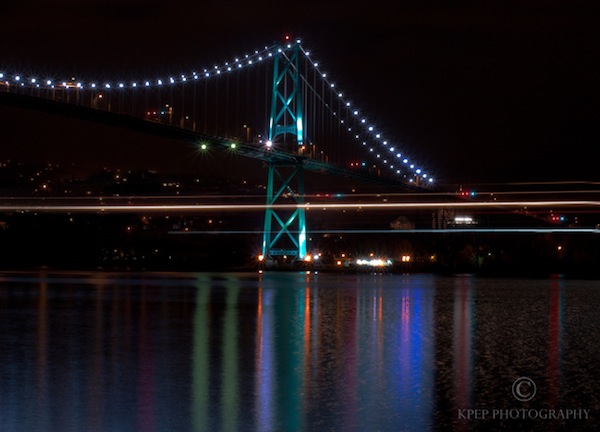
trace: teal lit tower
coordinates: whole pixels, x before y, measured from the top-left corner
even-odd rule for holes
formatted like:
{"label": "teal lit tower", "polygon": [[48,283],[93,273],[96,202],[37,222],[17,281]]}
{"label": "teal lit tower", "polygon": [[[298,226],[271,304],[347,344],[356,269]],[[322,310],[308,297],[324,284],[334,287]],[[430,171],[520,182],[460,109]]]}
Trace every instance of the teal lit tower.
{"label": "teal lit tower", "polygon": [[[298,151],[294,160],[285,161],[274,157],[267,157],[268,178],[262,254],[266,258],[273,258],[277,256],[290,256],[302,261],[307,255],[306,243],[307,239],[304,203],[304,188],[303,157]],[[280,144],[277,138],[284,139],[284,135],[289,134],[293,136],[299,149],[304,145],[304,133],[301,79],[299,69],[300,44],[288,44],[277,49],[274,60],[273,85],[271,109],[269,124],[269,138],[267,151]],[[278,211],[277,206],[285,198],[293,197],[297,205],[292,212]]]}

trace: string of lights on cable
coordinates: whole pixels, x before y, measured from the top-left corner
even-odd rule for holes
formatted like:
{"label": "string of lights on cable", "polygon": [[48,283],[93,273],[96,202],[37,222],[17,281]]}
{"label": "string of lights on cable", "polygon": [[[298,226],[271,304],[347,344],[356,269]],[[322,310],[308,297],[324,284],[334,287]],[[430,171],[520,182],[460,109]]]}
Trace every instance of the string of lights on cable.
{"label": "string of lights on cable", "polygon": [[[299,39],[295,43],[275,44],[263,48],[209,68],[201,68],[186,74],[173,74],[160,77],[131,80],[80,80],[73,77],[69,79],[58,79],[51,77],[28,76],[24,74],[7,71],[0,71],[0,91],[14,91],[14,88],[47,90],[58,89],[72,92],[126,90],[132,91],[142,88],[150,89],[163,88],[175,85],[184,85],[233,73],[273,59],[277,55],[283,55],[295,45],[299,46],[304,58],[316,77],[323,81],[322,87],[338,101],[339,110],[326,102],[327,95],[319,95],[327,109],[345,131],[365,152],[372,159],[368,163],[401,177],[411,184],[416,178],[422,183],[433,183],[434,179],[422,168],[410,160],[398,146],[391,143],[357,106],[353,104],[323,70],[318,62],[313,60],[309,51],[303,48]],[[309,92],[318,92],[304,75],[302,79]]]}

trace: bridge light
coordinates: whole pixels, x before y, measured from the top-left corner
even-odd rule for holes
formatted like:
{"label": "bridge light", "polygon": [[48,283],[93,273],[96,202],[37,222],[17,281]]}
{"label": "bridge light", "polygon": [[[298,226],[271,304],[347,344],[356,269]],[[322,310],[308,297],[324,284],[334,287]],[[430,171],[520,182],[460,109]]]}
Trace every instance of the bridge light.
{"label": "bridge light", "polygon": [[231,143],[230,146],[231,149],[235,149],[237,147],[236,143]]}
{"label": "bridge light", "polygon": [[417,169],[416,172],[418,174],[422,173],[421,172],[421,169]]}
{"label": "bridge light", "polygon": [[15,75],[15,81],[20,81],[21,77],[17,75],[16,77]]}
{"label": "bridge light", "polygon": [[0,73],[0,79],[4,78],[4,73]]}
{"label": "bridge light", "polygon": [[36,79],[34,78],[32,78],[31,81],[32,84],[36,83]]}
{"label": "bridge light", "polygon": [[118,87],[119,85],[119,88],[123,88],[124,86],[124,84],[123,83],[119,83]]}
{"label": "bridge light", "polygon": [[[46,84],[49,86],[53,83],[52,82],[51,80],[47,80]],[[92,88],[93,87],[96,85],[92,84]]]}
{"label": "bridge light", "polygon": [[207,148],[207,144],[201,144],[200,148],[203,150],[206,150]]}
{"label": "bridge light", "polygon": [[408,159],[404,159],[403,162],[405,164],[409,163],[408,162]]}
{"label": "bridge light", "polygon": [[163,84],[162,80],[160,78],[157,82],[157,83],[159,86]]}
{"label": "bridge light", "polygon": [[268,149],[269,147],[269,149],[273,146],[273,142],[271,140],[267,140],[265,144]]}
{"label": "bridge light", "polygon": [[109,89],[111,88],[110,84],[106,84],[105,86],[108,90]]}
{"label": "bridge light", "polygon": [[149,81],[146,81],[145,84],[146,87],[149,87],[150,85]]}
{"label": "bridge light", "polygon": [[428,182],[429,181],[431,183],[434,181],[433,178],[429,178]]}

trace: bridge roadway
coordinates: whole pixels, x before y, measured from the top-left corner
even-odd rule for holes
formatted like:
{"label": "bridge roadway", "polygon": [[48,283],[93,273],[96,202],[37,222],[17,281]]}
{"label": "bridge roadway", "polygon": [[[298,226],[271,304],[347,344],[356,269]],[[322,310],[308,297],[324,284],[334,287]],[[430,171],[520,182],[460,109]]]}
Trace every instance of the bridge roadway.
{"label": "bridge roadway", "polygon": [[374,183],[396,188],[407,191],[418,191],[423,189],[400,182],[394,179],[381,177],[358,171],[354,171],[300,155],[279,151],[275,149],[267,149],[254,143],[235,141],[227,138],[199,133],[194,131],[142,119],[128,115],[95,109],[84,106],[41,98],[0,91],[0,104],[17,108],[44,112],[94,122],[138,132],[191,143],[197,147],[200,143],[205,143],[226,149],[230,149],[233,142],[236,146],[236,153],[243,156],[282,166],[293,166],[300,163],[306,170],[346,177],[367,183]]}

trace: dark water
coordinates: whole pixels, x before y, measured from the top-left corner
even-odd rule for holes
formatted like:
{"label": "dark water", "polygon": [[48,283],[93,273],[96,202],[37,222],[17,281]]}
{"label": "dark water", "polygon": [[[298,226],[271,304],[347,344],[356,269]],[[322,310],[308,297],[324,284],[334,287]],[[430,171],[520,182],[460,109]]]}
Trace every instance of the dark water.
{"label": "dark water", "polygon": [[[470,277],[280,273],[251,274],[1,273],[0,282],[0,431],[409,431],[450,430],[597,430],[600,426],[600,285],[597,281],[482,279]],[[524,385],[512,386],[521,376],[531,379]],[[517,396],[532,396],[530,401],[517,400]]]}

